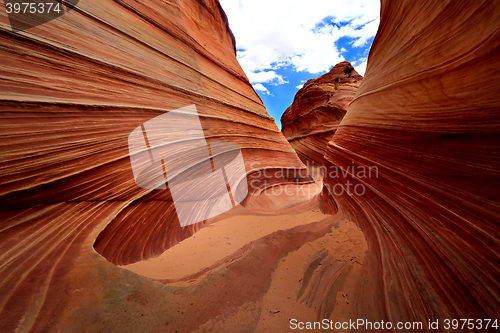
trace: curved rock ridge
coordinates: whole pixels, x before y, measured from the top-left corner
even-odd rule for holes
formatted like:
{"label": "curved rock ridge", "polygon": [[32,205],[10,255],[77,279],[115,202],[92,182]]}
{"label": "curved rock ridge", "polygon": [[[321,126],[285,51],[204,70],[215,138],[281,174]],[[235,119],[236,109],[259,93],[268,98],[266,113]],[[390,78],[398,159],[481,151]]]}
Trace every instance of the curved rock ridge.
{"label": "curved rock ridge", "polygon": [[[351,314],[353,318],[365,318],[369,320],[414,321],[443,320],[453,318],[500,318],[500,130],[500,4],[496,1],[416,1],[382,0],[380,27],[370,51],[366,75],[328,147],[326,156],[328,170],[346,170],[346,174],[334,173],[326,178],[322,198],[322,209],[332,209],[348,216],[360,226],[368,242],[368,251],[364,266],[365,281],[358,288],[358,305]],[[369,176],[360,172],[370,167],[378,168]],[[358,186],[358,195],[352,189],[360,183],[364,188]],[[350,183],[350,195],[346,194]]]}
{"label": "curved rock ridge", "polygon": [[[249,188],[250,193],[265,189],[269,184],[312,183],[304,167],[265,109],[236,60],[234,39],[220,5],[217,0],[141,1],[90,1],[80,1],[78,6],[57,19],[22,32],[12,32],[5,11],[0,9],[0,56],[1,60],[0,101],[0,331],[69,331],[115,331],[120,318],[126,323],[135,322],[124,313],[137,303],[142,308],[145,296],[159,303],[160,297],[154,296],[160,285],[112,265],[95,252],[92,246],[112,263],[127,264],[156,256],[202,227],[203,223],[180,227],[169,191],[137,187],[129,156],[128,138],[131,132],[149,120],[167,112],[195,104],[207,142],[233,142],[241,149],[248,177],[267,169],[287,169],[281,178],[273,177],[267,183],[261,175]],[[114,307],[109,301],[118,290],[125,300]],[[162,328],[172,320],[157,314]],[[172,297],[173,290],[162,289],[161,295]],[[186,171],[202,162],[196,160],[186,166]]]}
{"label": "curved rock ridge", "polygon": [[[181,229],[172,221],[169,191],[147,191],[135,185],[128,156],[127,137],[136,127],[165,112],[194,104],[198,110],[207,141],[229,141],[238,144],[243,151],[247,172],[273,167],[302,168],[301,164],[266,112],[260,100],[253,90],[236,60],[234,39],[228,27],[227,20],[217,1],[182,1],[175,3],[156,1],[141,3],[123,1],[117,2],[86,2],[57,20],[14,35],[6,24],[7,17],[2,15],[2,57],[5,61],[2,89],[2,186],[0,190],[2,210],[25,209],[38,205],[66,202],[123,201],[123,209],[97,241],[96,249],[115,263],[127,263],[161,253],[168,247],[191,234],[198,227],[192,226]],[[140,223],[132,238],[115,235],[112,230],[122,230],[121,221],[130,229]],[[142,225],[144,208],[157,217],[158,224]],[[130,240],[135,245],[127,247]]]}
{"label": "curved rock ridge", "polygon": [[[235,59],[233,38],[220,6],[216,0],[85,1],[59,18],[23,32],[12,33],[5,12],[0,9],[1,58],[0,105],[0,332],[23,332],[279,332],[289,329],[290,317],[305,321],[328,319],[339,322],[362,319],[374,322],[423,322],[422,331],[430,331],[427,320],[499,318],[500,114],[500,96],[497,83],[500,78],[500,6],[494,0],[478,2],[382,0],[381,24],[370,55],[367,75],[326,150],[327,176],[321,197],[313,195],[320,189],[267,113]],[[128,135],[149,120],[194,104],[208,144],[227,141],[238,144],[243,154],[250,195],[238,207],[210,220],[180,228],[170,192],[138,187],[129,157]],[[149,274],[140,275],[114,264],[144,267],[153,256],[158,263]],[[190,162],[178,175],[193,175],[206,161],[185,156]],[[173,274],[162,271],[166,267],[177,271]]]}
{"label": "curved rock ridge", "polygon": [[349,62],[343,61],[335,66],[327,73],[315,79],[309,79],[296,94],[293,102],[281,116],[282,132],[295,150],[303,163],[311,165],[315,164],[319,166],[323,165],[327,144],[332,138],[359,86],[363,77],[357,73]]}

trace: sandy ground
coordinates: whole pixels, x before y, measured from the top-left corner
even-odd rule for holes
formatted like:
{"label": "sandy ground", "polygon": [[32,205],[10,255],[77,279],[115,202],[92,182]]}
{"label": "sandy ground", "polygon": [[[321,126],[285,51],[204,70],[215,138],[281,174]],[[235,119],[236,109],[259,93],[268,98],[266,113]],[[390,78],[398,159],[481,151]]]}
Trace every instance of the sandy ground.
{"label": "sandy ground", "polygon": [[228,262],[228,256],[230,261],[236,260],[235,253],[240,250],[238,256],[244,255],[243,247],[263,237],[279,230],[285,230],[321,220],[329,216],[320,212],[314,199],[322,187],[322,179],[318,178],[315,183],[296,186],[275,186],[255,195],[249,202],[248,208],[238,205],[234,208],[216,217],[206,221],[206,226],[190,237],[180,242],[157,257],[127,265],[121,267],[143,276],[156,280],[168,280],[169,285],[185,286],[193,283],[210,271]]}
{"label": "sandy ground", "polygon": [[[198,328],[197,332],[291,332],[290,320],[295,319],[302,322],[312,322],[325,319],[341,322],[348,320],[357,297],[356,283],[360,276],[367,245],[364,236],[359,228],[352,222],[343,219],[328,234],[311,242],[306,243],[282,259],[273,274],[271,286],[260,301],[246,303],[238,309],[236,313],[229,317],[222,315],[212,319]],[[345,330],[330,330],[312,329],[307,332],[322,332],[326,331],[349,332]],[[329,311],[324,310],[329,307]]]}
{"label": "sandy ground", "polygon": [[[296,213],[292,212],[278,215],[261,215],[241,206],[232,212],[237,215],[222,220],[203,228],[194,235],[184,240],[157,257],[121,267],[152,279],[160,279],[177,280],[197,273],[207,268],[214,268],[225,263],[223,259],[230,256],[246,245],[278,230],[284,230],[321,220],[329,216],[320,212],[318,208],[311,209],[304,212]],[[194,283],[194,281],[180,282],[174,285],[182,286]]]}
{"label": "sandy ground", "polygon": [[[141,275],[171,286],[186,287],[200,282],[210,273],[224,268],[228,265],[243,258],[251,249],[253,243],[280,230],[286,231],[298,226],[311,224],[320,221],[332,221],[332,231],[321,237],[306,243],[286,255],[280,260],[272,274],[270,287],[259,301],[246,303],[231,313],[217,316],[198,327],[197,332],[290,332],[290,320],[294,318],[304,322],[321,320],[325,318],[336,321],[346,320],[349,316],[349,311],[356,299],[356,282],[360,275],[367,246],[365,238],[360,229],[354,223],[337,216],[324,215],[318,208],[316,195],[320,186],[308,185],[304,194],[291,198],[281,195],[274,195],[270,190],[260,194],[251,207],[261,207],[260,211],[239,206],[207,222],[207,226],[203,228],[191,237],[170,248],[158,257],[121,267]],[[321,330],[309,330],[309,332],[321,332]]]}

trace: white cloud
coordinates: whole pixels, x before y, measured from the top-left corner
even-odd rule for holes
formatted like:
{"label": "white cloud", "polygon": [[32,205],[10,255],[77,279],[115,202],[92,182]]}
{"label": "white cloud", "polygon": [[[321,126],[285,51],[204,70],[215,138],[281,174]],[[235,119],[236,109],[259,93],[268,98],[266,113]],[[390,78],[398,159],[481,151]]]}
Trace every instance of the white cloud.
{"label": "white cloud", "polygon": [[258,83],[253,85],[252,85],[254,89],[262,92],[266,94],[270,95],[270,93],[268,89],[260,83]]}
{"label": "white cloud", "polygon": [[346,49],[342,47],[340,51],[343,52],[347,52],[347,50]]}
{"label": "white cloud", "polygon": [[367,58],[361,58],[363,59],[359,59],[358,62],[362,62],[358,65],[353,65],[356,71],[357,72],[364,77],[367,65]]}
{"label": "white cloud", "polygon": [[297,86],[295,87],[299,89],[300,89],[305,85],[302,84]]}
{"label": "white cloud", "polygon": [[353,44],[354,47],[358,47],[363,46],[367,43],[367,40],[375,35],[377,31],[379,24],[379,20],[372,20],[374,21],[368,23],[358,30],[359,32],[358,34],[360,38],[356,40]]}
{"label": "white cloud", "polygon": [[[375,35],[379,22],[380,0],[313,0],[309,1],[293,0],[220,0],[222,6],[227,14],[231,28],[236,38],[238,51],[238,59],[250,80],[264,80],[269,71],[287,65],[291,65],[298,71],[306,71],[314,74],[326,71],[345,58],[340,53],[335,44],[339,38],[346,36],[353,38],[353,47],[360,47],[365,45],[368,39]],[[285,83],[284,78],[274,78],[270,80],[276,84]],[[327,20],[336,24],[322,24]],[[268,81],[251,81],[255,83]]]}
{"label": "white cloud", "polygon": [[257,83],[271,83],[275,85],[288,83],[288,81],[285,81],[283,77],[275,72],[273,71],[267,71],[255,72],[249,71],[246,73],[249,80],[252,84]]}

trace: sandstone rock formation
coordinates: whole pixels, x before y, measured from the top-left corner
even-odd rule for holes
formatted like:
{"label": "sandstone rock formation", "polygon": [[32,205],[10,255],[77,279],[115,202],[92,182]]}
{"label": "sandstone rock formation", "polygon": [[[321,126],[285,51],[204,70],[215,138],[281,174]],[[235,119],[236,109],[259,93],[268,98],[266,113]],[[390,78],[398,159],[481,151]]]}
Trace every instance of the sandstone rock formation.
{"label": "sandstone rock formation", "polygon": [[[265,109],[235,58],[235,42],[222,9],[217,0],[145,1],[91,1],[80,1],[77,7],[56,19],[25,31],[12,32],[5,11],[0,11],[0,50],[2,77],[0,81],[0,178],[0,331],[117,331],[117,321],[134,332],[148,328],[157,331],[183,325],[182,317],[170,319],[178,307],[193,302],[187,297],[183,303],[157,305],[159,301],[174,297],[174,291],[115,266],[99,255],[116,264],[128,264],[158,255],[202,227],[202,223],[180,228],[169,192],[140,188],[134,181],[129,155],[128,136],[138,126],[163,113],[190,105],[196,105],[207,141],[226,141],[238,144],[242,151],[248,175],[265,170],[287,168],[291,173],[265,180],[257,177],[250,190],[262,190],[270,184],[311,183],[309,176],[299,173],[304,167]],[[154,320],[134,317],[167,310],[171,312],[160,314]],[[141,309],[128,318],[132,306]],[[122,300],[113,305],[114,296]]]}
{"label": "sandstone rock formation", "polygon": [[284,113],[281,119],[283,133],[304,163],[311,165],[323,165],[327,144],[332,138],[347,110],[348,106],[361,82],[362,78],[353,68],[349,62],[344,61],[336,65],[327,73],[315,79],[308,80],[297,93],[292,104]]}
{"label": "sandstone rock formation", "polygon": [[[500,97],[497,82],[500,77],[500,6],[492,0],[472,2],[383,0],[381,25],[371,51],[367,73],[341,124],[325,126],[325,133],[337,129],[325,152],[329,172],[321,196],[315,196],[320,187],[309,178],[302,162],[270,118],[236,61],[233,37],[217,0],[87,1],[55,20],[21,32],[11,32],[5,12],[0,10],[1,77],[0,82],[0,332],[262,332],[288,331],[290,317],[303,321],[365,319],[375,322],[422,321],[424,330],[429,319],[499,318],[499,243]],[[242,151],[250,193],[243,204],[210,220],[180,228],[169,192],[142,188],[136,184],[129,156],[128,134],[157,116],[194,104],[197,109],[207,142],[224,141],[238,144]],[[322,119],[321,98],[310,99],[312,116],[298,115],[307,126],[290,124],[291,133],[322,131],[315,119]],[[314,147],[302,151],[301,158],[318,160],[320,148]],[[363,185],[363,195],[347,195],[348,185]],[[186,175],[205,161],[193,160],[182,172]],[[374,168],[362,174],[359,167]]]}
{"label": "sandstone rock formation", "polygon": [[[500,76],[500,7],[497,1],[400,1],[382,0],[380,27],[371,49],[365,77],[336,133],[328,145],[326,156],[329,166],[350,171],[327,179],[322,199],[323,207],[350,217],[360,225],[367,239],[369,247],[365,261],[363,277],[357,295],[358,304],[352,316],[371,320],[420,321],[468,318],[498,318],[500,314],[500,192]],[[347,189],[348,181],[353,186],[361,183],[367,189],[363,195],[334,195],[333,190]],[[378,167],[378,175],[364,176],[357,171],[372,166]]]}

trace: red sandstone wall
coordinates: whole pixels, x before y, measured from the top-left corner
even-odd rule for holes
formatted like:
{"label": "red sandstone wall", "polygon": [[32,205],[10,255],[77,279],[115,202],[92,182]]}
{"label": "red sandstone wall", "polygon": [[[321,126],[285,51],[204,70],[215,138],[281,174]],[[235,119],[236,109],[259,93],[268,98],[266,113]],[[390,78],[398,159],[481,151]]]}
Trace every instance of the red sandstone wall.
{"label": "red sandstone wall", "polygon": [[367,192],[362,196],[329,196],[323,192],[323,208],[341,211],[360,225],[369,243],[368,260],[365,266],[365,280],[360,286],[358,303],[353,317],[377,320],[426,321],[430,319],[498,318],[500,313],[500,158],[500,7],[497,1],[418,1],[382,0],[380,27],[370,52],[366,75],[342,122],[330,143],[325,157],[331,166],[343,168],[377,166],[379,177],[365,178],[353,174],[326,179],[326,185],[333,188],[337,183],[346,188],[347,182],[364,185]]}
{"label": "red sandstone wall", "polygon": [[[146,294],[157,288],[152,282],[122,271],[108,263],[94,252],[92,246],[96,238],[95,248],[113,263],[124,264],[157,255],[200,228],[200,223],[181,228],[176,218],[168,193],[158,193],[136,187],[130,164],[127,142],[129,133],[144,122],[168,111],[192,104],[196,104],[208,140],[235,142],[242,148],[248,173],[264,167],[304,168],[302,164],[265,109],[236,60],[234,39],[218,1],[181,0],[177,1],[91,1],[80,1],[77,7],[58,19],[19,33],[12,32],[4,9],[0,9],[0,180],[0,332],[53,330],[55,323],[78,330],[98,330],[82,318],[96,318],[100,316],[89,312],[99,308],[104,289],[120,285],[115,282],[128,275],[129,286],[136,284]],[[96,310],[114,317],[115,308]],[[103,321],[103,329],[113,330],[114,324]]]}
{"label": "red sandstone wall", "polygon": [[353,68],[349,62],[344,61],[336,65],[327,73],[315,79],[308,80],[297,93],[292,104],[284,113],[281,119],[282,125],[282,132],[305,164],[323,166],[327,144],[332,138],[360,84],[363,77],[358,74],[354,69],[349,73],[344,72],[346,68]]}

